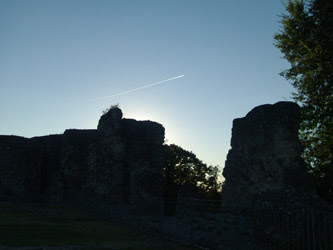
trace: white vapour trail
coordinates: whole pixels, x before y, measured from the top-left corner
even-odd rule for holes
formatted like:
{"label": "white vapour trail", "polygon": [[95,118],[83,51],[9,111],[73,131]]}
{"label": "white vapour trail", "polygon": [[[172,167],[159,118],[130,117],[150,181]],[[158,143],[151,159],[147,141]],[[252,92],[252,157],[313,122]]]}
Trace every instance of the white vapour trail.
{"label": "white vapour trail", "polygon": [[146,88],[156,85],[157,85],[170,81],[180,78],[184,77],[184,75],[180,75],[178,76],[164,80],[157,82],[142,86],[134,89],[119,93],[108,96],[92,99],[89,101],[93,101],[105,99],[130,93],[136,91]]}

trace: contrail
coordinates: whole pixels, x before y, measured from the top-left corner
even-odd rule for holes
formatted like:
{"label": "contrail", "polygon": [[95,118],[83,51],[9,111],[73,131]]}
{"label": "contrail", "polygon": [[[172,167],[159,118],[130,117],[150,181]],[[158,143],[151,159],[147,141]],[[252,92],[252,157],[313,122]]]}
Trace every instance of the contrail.
{"label": "contrail", "polygon": [[119,93],[108,96],[92,99],[90,101],[100,100],[113,97],[122,95],[130,93],[136,91],[146,88],[156,85],[157,85],[170,81],[180,78],[184,77],[184,75],[180,75],[178,76],[164,80],[157,82],[142,86],[134,89]]}

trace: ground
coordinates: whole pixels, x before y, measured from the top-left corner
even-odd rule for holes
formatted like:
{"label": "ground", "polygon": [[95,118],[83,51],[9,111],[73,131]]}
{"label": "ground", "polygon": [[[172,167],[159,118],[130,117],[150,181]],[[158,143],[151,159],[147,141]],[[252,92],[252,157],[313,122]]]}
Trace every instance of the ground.
{"label": "ground", "polygon": [[180,244],[162,239],[157,236],[150,235],[137,231],[133,228],[123,225],[97,219],[80,210],[74,209],[67,206],[48,206],[44,204],[16,204],[5,202],[0,202],[0,249],[13,249],[17,247],[31,247],[44,246],[54,247],[67,246],[81,246],[74,249],[173,249],[191,249],[191,248]]}

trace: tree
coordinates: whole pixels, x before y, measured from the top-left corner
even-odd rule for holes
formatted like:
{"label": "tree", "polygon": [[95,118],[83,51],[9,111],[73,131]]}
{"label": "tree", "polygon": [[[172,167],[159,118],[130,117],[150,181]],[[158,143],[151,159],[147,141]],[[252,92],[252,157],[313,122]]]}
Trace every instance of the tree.
{"label": "tree", "polygon": [[219,196],[219,192],[221,184],[218,182],[218,178],[219,170],[217,166],[208,166],[196,157],[194,153],[187,151],[176,145],[172,144],[170,145],[164,145],[165,149],[165,166],[163,170],[164,184],[164,196],[168,198],[177,198],[178,192],[182,186],[183,186],[187,183],[197,187],[198,192],[202,194],[203,197],[213,199],[217,199]]}
{"label": "tree", "polygon": [[292,83],[296,90],[293,94],[294,100],[301,105],[302,115],[302,121],[300,131],[300,140],[304,147],[304,152],[303,156],[309,167],[310,172],[314,175],[316,180],[318,193],[328,201],[333,201],[333,87],[333,0],[314,0],[305,2],[301,0],[290,0],[286,5],[287,14],[282,15],[282,29],[275,36],[275,44],[283,54],[285,59],[289,61],[291,67],[280,74]]}

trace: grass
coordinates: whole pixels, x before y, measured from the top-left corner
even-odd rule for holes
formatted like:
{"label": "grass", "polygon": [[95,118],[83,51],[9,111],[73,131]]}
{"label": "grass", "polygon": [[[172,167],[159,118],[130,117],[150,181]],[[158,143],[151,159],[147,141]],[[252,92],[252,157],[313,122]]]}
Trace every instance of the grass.
{"label": "grass", "polygon": [[11,247],[36,246],[59,246],[74,245],[85,246],[89,249],[163,249],[190,249],[190,248],[136,231],[126,226],[96,219],[79,210],[63,206],[53,207],[42,204],[15,204],[0,202],[0,248],[4,246]]}

